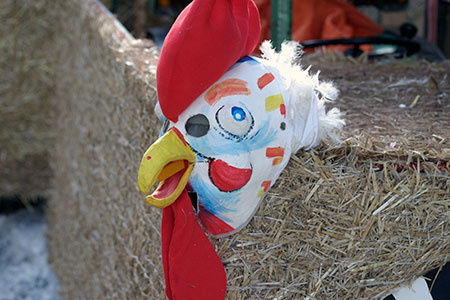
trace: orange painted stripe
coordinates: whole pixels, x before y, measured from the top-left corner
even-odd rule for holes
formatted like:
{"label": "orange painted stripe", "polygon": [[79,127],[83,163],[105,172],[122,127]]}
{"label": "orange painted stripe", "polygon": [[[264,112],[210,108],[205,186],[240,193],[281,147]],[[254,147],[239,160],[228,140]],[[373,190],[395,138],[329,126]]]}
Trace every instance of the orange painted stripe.
{"label": "orange painted stripe", "polygon": [[247,82],[240,79],[227,79],[215,85],[209,89],[205,96],[205,100],[207,101],[209,105],[212,105],[222,98],[227,96],[236,95],[249,95],[250,91],[247,87]]}
{"label": "orange painted stripe", "polygon": [[272,166],[275,166],[281,164],[281,163],[283,159],[283,157],[278,157],[274,159],[272,163]]}
{"label": "orange painted stripe", "polygon": [[268,188],[269,189],[271,182],[272,181],[263,181],[263,183],[261,185],[264,189],[263,188],[264,192],[267,192]]}
{"label": "orange painted stripe", "polygon": [[263,75],[263,76],[259,78],[257,83],[259,88],[261,90],[271,82],[275,79],[274,78],[273,74],[269,73],[267,73]]}
{"label": "orange painted stripe", "polygon": [[269,158],[284,156],[284,148],[280,147],[276,147],[272,148],[267,148],[266,151],[266,156]]}
{"label": "orange painted stripe", "polygon": [[260,198],[264,196],[265,192],[264,190],[260,190],[257,195],[258,198]]}

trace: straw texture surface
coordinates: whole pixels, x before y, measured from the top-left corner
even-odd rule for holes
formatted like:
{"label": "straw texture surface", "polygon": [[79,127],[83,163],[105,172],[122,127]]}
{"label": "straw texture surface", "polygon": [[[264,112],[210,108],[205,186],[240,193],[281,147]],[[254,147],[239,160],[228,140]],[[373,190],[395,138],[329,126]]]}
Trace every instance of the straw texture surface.
{"label": "straw texture surface", "polygon": [[136,173],[143,149],[155,139],[160,125],[152,110],[155,103],[154,68],[156,64],[156,49],[151,45],[135,41],[94,1],[61,1],[54,7],[58,12],[58,22],[62,36],[58,44],[57,67],[55,71],[57,78],[55,105],[57,112],[57,138],[52,163],[55,175],[54,180],[55,191],[50,204],[50,257],[56,273],[60,280],[62,298],[67,299],[162,299],[164,294],[160,260],[159,225],[160,212],[149,208],[141,198],[136,185]]}
{"label": "straw texture surface", "polygon": [[48,160],[49,150],[53,142],[54,135],[51,112],[49,105],[53,92],[54,81],[52,63],[54,28],[52,24],[53,17],[48,0],[22,0],[18,1],[6,0],[0,2],[0,146],[0,195],[5,196],[20,195],[26,197],[39,195],[44,196],[48,195],[51,173]]}
{"label": "straw texture surface", "polygon": [[[306,57],[303,62],[323,71],[321,77],[334,80],[342,92],[338,105],[345,112],[348,125],[342,134],[343,145],[331,147],[325,145],[313,151],[301,151],[295,155],[252,221],[242,232],[222,240],[212,240],[226,268],[228,279],[228,299],[378,299],[390,293],[391,289],[448,261],[450,257],[449,228],[450,183],[449,164],[450,99],[449,63],[433,64],[415,61],[369,63],[332,55]],[[143,152],[157,137],[160,124],[153,112],[155,101],[154,79],[158,53],[151,43],[133,40],[94,0],[73,1],[65,0],[51,6],[57,17],[52,24],[58,28],[55,60],[55,95],[52,104],[55,109],[55,149],[51,154],[55,188],[50,205],[50,248],[52,264],[59,278],[63,299],[164,299],[163,278],[160,254],[160,210],[148,207],[136,187],[138,166]]]}

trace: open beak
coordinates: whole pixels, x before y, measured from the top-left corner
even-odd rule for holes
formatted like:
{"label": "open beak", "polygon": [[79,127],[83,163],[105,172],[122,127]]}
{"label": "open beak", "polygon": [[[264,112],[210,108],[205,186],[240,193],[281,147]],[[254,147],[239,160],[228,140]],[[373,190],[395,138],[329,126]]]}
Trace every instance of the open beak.
{"label": "open beak", "polygon": [[191,171],[196,160],[196,156],[190,147],[186,142],[183,136],[177,129],[173,127],[148,148],[144,154],[140,166],[138,176],[138,186],[142,194],[149,194],[157,181],[158,183],[156,190],[150,195],[146,196],[146,201],[155,207],[162,208],[169,206],[178,198],[187,184]]}

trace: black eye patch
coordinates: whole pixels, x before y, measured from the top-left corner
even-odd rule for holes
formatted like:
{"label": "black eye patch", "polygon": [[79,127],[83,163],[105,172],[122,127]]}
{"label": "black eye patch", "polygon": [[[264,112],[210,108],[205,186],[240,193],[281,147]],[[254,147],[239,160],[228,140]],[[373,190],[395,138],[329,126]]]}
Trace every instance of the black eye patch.
{"label": "black eye patch", "polygon": [[209,121],[205,115],[202,114],[198,114],[193,116],[188,119],[185,125],[186,132],[190,135],[194,137],[201,137],[207,134],[210,128],[210,126]]}

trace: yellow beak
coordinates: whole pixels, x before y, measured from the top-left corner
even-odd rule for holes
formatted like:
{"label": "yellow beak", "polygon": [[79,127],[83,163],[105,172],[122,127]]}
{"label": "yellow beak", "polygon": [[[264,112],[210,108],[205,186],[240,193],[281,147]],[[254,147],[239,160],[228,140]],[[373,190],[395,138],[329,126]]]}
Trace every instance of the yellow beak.
{"label": "yellow beak", "polygon": [[187,183],[194,164],[196,160],[196,156],[179,131],[175,127],[171,129],[150,146],[144,154],[140,166],[138,176],[138,186],[142,194],[148,194],[158,180],[158,186],[154,192],[150,195],[146,196],[146,201],[155,207],[162,208],[169,206],[180,196]]}

